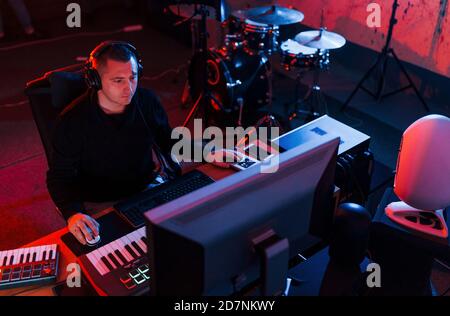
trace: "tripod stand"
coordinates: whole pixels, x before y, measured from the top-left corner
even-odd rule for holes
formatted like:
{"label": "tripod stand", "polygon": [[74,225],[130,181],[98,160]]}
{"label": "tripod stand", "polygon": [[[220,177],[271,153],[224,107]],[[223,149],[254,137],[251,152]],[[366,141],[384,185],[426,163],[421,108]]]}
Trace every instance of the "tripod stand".
{"label": "tripod stand", "polygon": [[[360,88],[380,102],[382,98],[396,94],[407,89],[412,88],[427,112],[429,112],[429,108],[414,83],[411,79],[406,70],[390,45],[393,29],[398,20],[395,17],[398,4],[398,0],[394,0],[387,37],[385,45],[381,53],[379,54],[377,59],[373,66],[367,71],[351,94],[342,106],[340,111],[344,111],[356,93]],[[408,85],[393,91],[383,94],[386,79],[387,63],[391,55],[401,71],[407,79],[409,84]],[[363,84],[371,75],[376,70],[381,70],[379,76],[375,93],[374,93],[363,86]]]}
{"label": "tripod stand", "polygon": [[197,99],[193,105],[183,124],[183,128],[187,126],[192,118],[197,112],[200,106],[204,111],[204,118],[207,123],[208,121],[208,108],[212,102],[218,106],[221,110],[226,113],[230,113],[232,111],[224,107],[221,102],[214,97],[209,88],[208,83],[208,50],[207,39],[208,35],[207,28],[207,18],[209,13],[206,5],[201,4],[197,10],[196,8],[196,13],[201,15],[200,26],[199,39],[200,47],[199,52],[201,53],[202,75],[202,90],[199,95]]}

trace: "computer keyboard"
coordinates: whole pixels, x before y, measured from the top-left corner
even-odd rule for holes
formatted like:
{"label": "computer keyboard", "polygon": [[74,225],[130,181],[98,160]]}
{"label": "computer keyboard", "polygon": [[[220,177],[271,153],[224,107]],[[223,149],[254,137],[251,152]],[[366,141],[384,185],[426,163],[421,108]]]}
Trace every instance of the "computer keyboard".
{"label": "computer keyboard", "polygon": [[122,217],[124,217],[133,227],[138,228],[145,224],[143,213],[153,208],[176,199],[182,196],[192,192],[214,182],[214,180],[198,170],[189,172],[176,179],[140,193],[128,199],[122,201],[115,204],[114,207]]}

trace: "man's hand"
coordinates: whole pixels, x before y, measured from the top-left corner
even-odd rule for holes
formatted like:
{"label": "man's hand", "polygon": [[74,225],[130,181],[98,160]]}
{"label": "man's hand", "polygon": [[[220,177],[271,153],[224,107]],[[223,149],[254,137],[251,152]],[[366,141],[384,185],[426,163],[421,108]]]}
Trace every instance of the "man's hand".
{"label": "man's hand", "polygon": [[77,213],[68,219],[68,229],[75,237],[81,244],[85,245],[87,240],[91,240],[99,235],[99,223],[89,216],[81,213]]}

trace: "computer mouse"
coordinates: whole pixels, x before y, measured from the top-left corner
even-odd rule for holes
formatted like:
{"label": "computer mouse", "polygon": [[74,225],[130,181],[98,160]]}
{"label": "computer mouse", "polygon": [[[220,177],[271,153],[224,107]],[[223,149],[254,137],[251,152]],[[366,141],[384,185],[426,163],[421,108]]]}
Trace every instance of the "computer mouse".
{"label": "computer mouse", "polygon": [[[90,241],[86,239],[86,244],[89,246],[94,246],[98,244],[99,242],[100,244],[101,239],[100,234],[98,235],[92,239]],[[94,235],[90,228],[88,226],[87,228],[88,232],[93,236]]]}

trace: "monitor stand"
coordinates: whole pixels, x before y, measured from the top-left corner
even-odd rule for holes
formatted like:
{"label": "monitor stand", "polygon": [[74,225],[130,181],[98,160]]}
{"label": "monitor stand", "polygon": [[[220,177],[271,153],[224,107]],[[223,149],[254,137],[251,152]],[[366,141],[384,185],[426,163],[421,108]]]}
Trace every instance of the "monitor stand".
{"label": "monitor stand", "polygon": [[260,265],[261,269],[260,278],[260,295],[267,296],[280,296],[285,292],[289,263],[289,243],[287,238],[281,238],[275,234],[271,229],[270,231],[253,240],[257,251],[260,257]]}

